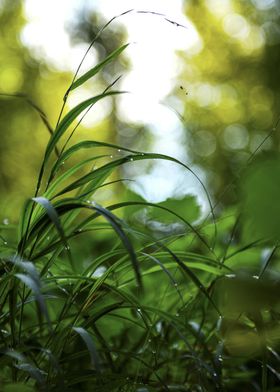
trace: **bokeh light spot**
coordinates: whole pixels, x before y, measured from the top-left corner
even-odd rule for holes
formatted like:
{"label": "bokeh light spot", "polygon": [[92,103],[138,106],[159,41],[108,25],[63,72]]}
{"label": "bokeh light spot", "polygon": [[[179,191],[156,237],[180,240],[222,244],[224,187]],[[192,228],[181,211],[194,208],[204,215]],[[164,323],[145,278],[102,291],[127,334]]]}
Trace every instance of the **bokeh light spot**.
{"label": "bokeh light spot", "polygon": [[241,149],[246,147],[249,141],[249,137],[247,129],[241,124],[231,124],[225,128],[223,136],[226,147],[230,149]]}
{"label": "bokeh light spot", "polygon": [[196,133],[193,138],[192,144],[192,148],[196,154],[202,157],[206,157],[209,156],[215,152],[216,148],[216,140],[214,136],[214,135],[207,131],[202,130]]}
{"label": "bokeh light spot", "polygon": [[239,14],[235,13],[230,14],[226,15],[223,21],[223,26],[224,30],[227,34],[233,38],[238,39],[246,39],[248,36],[250,31],[250,27],[248,23],[244,17]]}
{"label": "bokeh light spot", "polygon": [[14,93],[20,90],[22,84],[23,78],[22,73],[18,68],[12,67],[8,67],[6,68],[0,69],[0,80],[1,90],[6,93]]}

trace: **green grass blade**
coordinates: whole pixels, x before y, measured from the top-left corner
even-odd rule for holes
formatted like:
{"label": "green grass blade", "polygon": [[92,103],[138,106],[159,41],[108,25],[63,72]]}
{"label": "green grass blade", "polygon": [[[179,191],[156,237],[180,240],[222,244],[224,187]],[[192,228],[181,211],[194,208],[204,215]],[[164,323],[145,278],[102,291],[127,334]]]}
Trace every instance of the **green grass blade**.
{"label": "green grass blade", "polygon": [[130,149],[125,148],[118,145],[112,144],[109,143],[96,141],[87,140],[78,143],[72,146],[62,153],[58,159],[56,161],[51,171],[49,181],[47,182],[50,182],[55,175],[60,166],[64,163],[75,153],[82,149],[87,149],[99,147],[107,147],[112,148],[119,151],[124,151],[132,153],[144,154],[141,152]]}
{"label": "green grass blade", "polygon": [[117,57],[126,49],[129,44],[126,44],[118,48],[111,53],[102,61],[94,67],[77,79],[76,80],[76,81],[72,83],[68,91],[69,92],[75,89],[86,82],[88,80],[98,73],[103,67],[112,61]]}
{"label": "green grass blade", "polygon": [[215,226],[215,217],[213,208],[210,196],[204,184],[192,169],[180,161],[176,159],[166,155],[153,153],[138,153],[136,154],[132,154],[122,158],[117,159],[89,173],[85,175],[71,184],[66,187],[55,196],[58,196],[76,189],[88,183],[97,179],[101,175],[105,173],[109,174],[116,168],[126,163],[130,163],[136,161],[145,160],[150,159],[148,160],[156,159],[170,161],[178,164],[182,166],[186,169],[191,172],[198,181],[202,187],[207,197],[213,220]]}
{"label": "green grass blade", "polygon": [[102,99],[106,97],[120,94],[125,93],[120,91],[111,91],[93,97],[86,100],[82,102],[75,107],[69,112],[65,116],[60,122],[56,128],[50,140],[46,149],[44,160],[44,165],[46,164],[52,152],[60,139],[69,127],[78,116],[86,109],[91,105],[93,105]]}
{"label": "green grass blade", "polygon": [[91,365],[98,371],[100,372],[100,363],[96,349],[91,336],[90,335],[84,328],[80,327],[73,327],[72,329],[80,336],[86,345],[88,350],[90,354],[91,361]]}
{"label": "green grass blade", "polygon": [[48,199],[44,197],[36,197],[32,199],[34,201],[40,205],[45,209],[48,216],[55,226],[60,236],[68,255],[72,267],[75,267],[74,266],[70,250],[64,230],[60,221],[59,215],[54,207]]}

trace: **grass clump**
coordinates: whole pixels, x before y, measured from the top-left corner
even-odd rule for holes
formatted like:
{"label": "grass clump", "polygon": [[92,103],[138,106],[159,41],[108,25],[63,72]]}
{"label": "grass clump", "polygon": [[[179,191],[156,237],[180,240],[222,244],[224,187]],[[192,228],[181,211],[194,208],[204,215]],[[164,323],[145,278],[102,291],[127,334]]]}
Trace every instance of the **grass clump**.
{"label": "grass clump", "polygon": [[[138,161],[159,159],[171,161],[194,173],[183,163],[169,156],[131,150],[117,145],[89,140],[80,141],[69,146],[78,116],[93,107],[98,101],[122,92],[112,90],[114,83],[102,93],[82,102],[63,116],[68,94],[91,78],[125,49],[125,44],[80,78],[75,77],[64,98],[64,103],[55,130],[50,127],[44,114],[34,105],[51,134],[43,159],[34,196],[26,202],[17,227],[3,224],[1,228],[0,335],[1,342],[0,371],[0,386],[3,391],[177,391],[277,391],[279,357],[276,349],[279,345],[279,302],[277,298],[279,279],[276,273],[278,245],[262,240],[256,241],[241,235],[237,205],[215,217],[209,195],[203,183],[196,177],[208,197],[211,215],[202,223],[197,223],[198,208],[194,198],[190,196],[178,201],[170,200],[157,204],[146,202],[131,192],[129,198],[112,205],[102,206],[93,202],[96,191],[122,180],[111,179],[112,174],[123,165]],[[68,162],[81,150],[89,151],[86,158],[73,165]],[[265,249],[266,255],[262,262],[262,271],[257,270]],[[144,214],[150,218],[143,223],[139,217]],[[115,159],[110,158],[112,150],[117,153]],[[86,167],[86,173],[79,174]]]}

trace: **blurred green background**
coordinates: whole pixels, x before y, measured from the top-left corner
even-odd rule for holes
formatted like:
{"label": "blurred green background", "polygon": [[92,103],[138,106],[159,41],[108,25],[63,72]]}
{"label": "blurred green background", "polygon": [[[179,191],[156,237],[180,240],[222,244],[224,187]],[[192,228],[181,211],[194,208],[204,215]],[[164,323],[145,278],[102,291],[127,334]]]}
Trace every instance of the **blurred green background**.
{"label": "blurred green background", "polygon": [[[163,104],[175,113],[180,122],[180,132],[174,147],[174,156],[178,147],[183,151],[181,157],[196,168],[201,175],[214,199],[227,206],[235,202],[236,194],[234,186],[227,188],[228,184],[237,177],[249,158],[275,126],[279,114],[280,82],[278,75],[280,67],[280,1],[266,0],[241,1],[237,0],[187,0],[176,3],[176,7],[184,14],[180,17],[184,22],[184,15],[198,35],[195,44],[188,50],[176,50],[178,68],[168,91],[163,94]],[[64,94],[72,79],[73,75],[69,67],[64,70],[25,42],[23,31],[30,21],[27,11],[32,5],[32,0],[27,9],[24,1],[1,0],[0,5],[0,31],[1,37],[0,90],[2,94],[24,93],[45,112],[50,122],[54,126],[58,116]],[[1,96],[0,105],[0,121],[1,142],[0,147],[1,215],[2,219],[16,220],[23,201],[32,196],[43,152],[49,136],[37,113],[28,103],[26,99]],[[143,121],[127,119],[119,115],[120,98],[109,100],[106,110],[106,116],[97,117],[93,125],[80,126],[77,138],[105,140],[118,143],[128,147],[146,150],[160,148],[162,135],[159,131],[155,132]],[[87,1],[80,1],[73,6],[74,16],[67,21],[65,28],[75,55],[75,48],[90,42],[107,20],[99,11],[98,2],[89,9]],[[112,23],[99,38],[95,46],[93,62],[101,61],[108,53],[129,40],[125,20]],[[122,74],[124,78],[131,68],[132,60],[126,51],[117,61],[107,67],[89,87],[91,94],[100,92],[117,77]],[[161,17],[156,15],[140,14],[144,35],[146,21],[152,17],[167,28],[181,31],[180,38],[190,39],[190,30],[168,22],[175,20],[172,16]],[[278,150],[279,132],[273,132],[259,150]],[[136,178],[139,170],[157,176],[149,163],[124,174]],[[140,1],[131,3],[132,7],[158,12],[157,2],[150,2],[148,8]],[[152,57],[146,60],[151,73],[148,77],[153,78]],[[119,12],[127,10],[125,3],[119,2]],[[49,2],[49,8],[56,14],[55,3]],[[46,33],[51,34],[52,20],[48,20],[50,30]],[[158,41],[158,47],[164,47],[164,42]],[[145,87],[149,97],[149,83]],[[142,85],[147,80],[143,73]],[[110,193],[106,198],[115,197]],[[75,58],[77,66],[80,58]],[[154,47],[155,57],[158,48]]]}

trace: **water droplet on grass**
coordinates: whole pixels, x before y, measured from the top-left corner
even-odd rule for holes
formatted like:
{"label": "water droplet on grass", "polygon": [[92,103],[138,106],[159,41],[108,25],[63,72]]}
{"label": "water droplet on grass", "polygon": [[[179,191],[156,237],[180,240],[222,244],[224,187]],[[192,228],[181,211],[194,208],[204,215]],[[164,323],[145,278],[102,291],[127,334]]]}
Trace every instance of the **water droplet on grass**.
{"label": "water droplet on grass", "polygon": [[98,278],[102,276],[106,271],[107,269],[106,267],[101,265],[102,266],[97,267],[93,274],[92,273],[92,277],[94,277]]}
{"label": "water droplet on grass", "polygon": [[227,274],[224,276],[230,279],[232,279],[236,277],[236,275],[234,274]]}
{"label": "water droplet on grass", "polygon": [[161,333],[162,331],[162,322],[160,321],[156,323],[156,329],[158,333]]}
{"label": "water droplet on grass", "polygon": [[9,223],[9,219],[7,218],[6,217],[3,221],[4,226],[5,225],[8,225]]}

